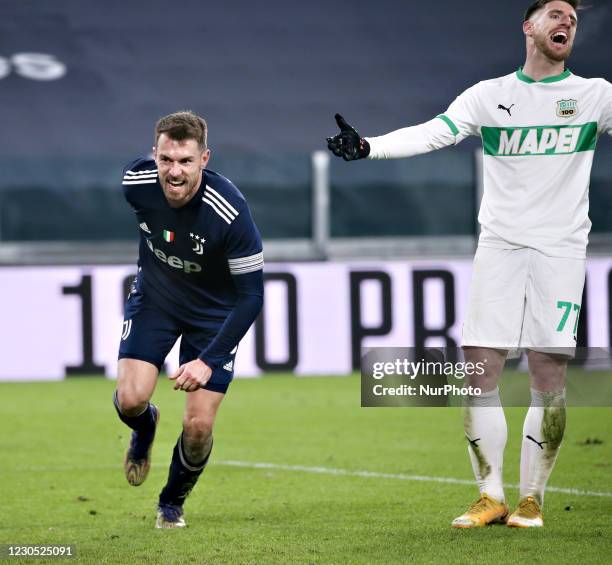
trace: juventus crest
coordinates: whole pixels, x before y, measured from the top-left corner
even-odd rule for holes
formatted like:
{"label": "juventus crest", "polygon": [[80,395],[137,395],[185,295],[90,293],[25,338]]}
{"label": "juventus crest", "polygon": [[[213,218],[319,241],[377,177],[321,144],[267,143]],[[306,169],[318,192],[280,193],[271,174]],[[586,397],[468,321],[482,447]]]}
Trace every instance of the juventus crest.
{"label": "juventus crest", "polygon": [[194,243],[194,247],[192,249],[196,254],[201,255],[203,254],[203,244],[204,244],[206,240],[204,238],[193,233],[190,233],[190,237],[193,243]]}

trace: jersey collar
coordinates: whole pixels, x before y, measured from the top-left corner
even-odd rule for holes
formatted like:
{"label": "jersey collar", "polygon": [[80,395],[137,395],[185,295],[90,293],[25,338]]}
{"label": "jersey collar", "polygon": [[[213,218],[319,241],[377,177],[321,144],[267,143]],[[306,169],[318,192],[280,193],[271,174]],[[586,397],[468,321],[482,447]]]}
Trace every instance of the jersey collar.
{"label": "jersey collar", "polygon": [[523,67],[519,67],[516,73],[518,79],[524,82],[529,84],[536,83],[552,83],[557,82],[563,80],[567,78],[572,74],[570,70],[566,69],[563,73],[536,81],[530,77],[526,75],[523,71]]}

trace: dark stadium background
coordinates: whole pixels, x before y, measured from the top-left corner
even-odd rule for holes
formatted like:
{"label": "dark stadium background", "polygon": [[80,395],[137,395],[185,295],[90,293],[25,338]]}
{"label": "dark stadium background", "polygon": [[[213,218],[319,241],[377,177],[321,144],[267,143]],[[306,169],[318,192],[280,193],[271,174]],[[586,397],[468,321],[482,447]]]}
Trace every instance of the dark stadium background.
{"label": "dark stadium background", "polygon": [[[311,153],[324,148],[324,138],[335,132],[334,113],[339,111],[365,135],[374,135],[429,119],[445,110],[454,97],[477,81],[513,72],[525,60],[521,23],[527,0],[418,3],[391,1],[335,1],[203,2],[194,0],[121,2],[4,0],[0,4],[0,125],[0,242],[134,240],[136,232],[118,189],[120,170],[127,160],[151,150],[153,122],[160,116],[186,107],[204,115],[210,124],[211,167],[231,178],[247,195],[266,239],[312,238]],[[476,175],[473,156],[478,141],[471,139],[454,150],[409,161],[366,166],[331,163],[331,237],[471,235],[475,229]],[[608,2],[592,0],[592,8],[581,13],[580,30],[570,69],[583,76],[612,77],[612,8]],[[612,232],[610,139],[602,139],[594,170],[592,214],[596,233]],[[48,53],[66,66],[66,74],[60,80],[36,81],[23,76],[12,58],[23,53]],[[6,262],[21,261],[32,249],[5,249],[0,256]],[[398,211],[418,209],[410,222]]]}

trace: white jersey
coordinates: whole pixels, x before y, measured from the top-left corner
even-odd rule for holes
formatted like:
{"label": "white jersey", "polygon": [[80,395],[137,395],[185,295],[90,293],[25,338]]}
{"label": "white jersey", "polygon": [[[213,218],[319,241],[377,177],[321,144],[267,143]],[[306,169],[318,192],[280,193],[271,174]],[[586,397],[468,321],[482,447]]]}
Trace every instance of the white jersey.
{"label": "white jersey", "polygon": [[483,142],[484,180],[484,193],[478,218],[481,225],[480,246],[510,249],[529,246],[549,256],[585,258],[591,222],[588,217],[588,191],[591,168],[597,139],[604,131],[612,135],[612,84],[602,79],[586,79],[574,75],[568,70],[560,75],[537,82],[529,78],[520,69],[515,73],[496,79],[481,82],[462,93],[441,116],[422,125],[403,129],[380,137],[366,138],[371,146],[370,158],[407,157],[458,143],[469,135],[480,136]]}

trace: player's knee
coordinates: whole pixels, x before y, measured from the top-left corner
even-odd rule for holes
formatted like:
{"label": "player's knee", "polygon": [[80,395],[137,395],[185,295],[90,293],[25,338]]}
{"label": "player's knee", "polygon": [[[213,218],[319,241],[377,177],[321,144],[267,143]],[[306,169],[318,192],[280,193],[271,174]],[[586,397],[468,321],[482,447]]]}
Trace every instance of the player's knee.
{"label": "player's knee", "polygon": [[469,386],[475,387],[484,390],[492,390],[497,384],[501,375],[501,367],[489,367],[484,364],[482,366],[482,370],[478,371],[474,371],[469,374],[467,380]]}
{"label": "player's knee", "polygon": [[194,417],[189,417],[185,418],[183,424],[184,432],[188,437],[191,443],[203,443],[207,441],[212,434],[213,428],[213,420],[205,416],[196,416]]}
{"label": "player's knee", "polygon": [[528,355],[529,366],[531,377],[532,388],[543,391],[551,391],[562,390],[565,385],[565,380],[568,360],[567,357],[556,355],[530,351]]}
{"label": "player's knee", "polygon": [[476,368],[470,372],[467,379],[468,385],[487,391],[496,387],[502,372],[506,358],[507,352],[493,349],[476,347],[464,347],[465,360],[473,365]]}
{"label": "player's knee", "polygon": [[143,397],[137,393],[137,391],[118,387],[116,397],[116,405],[121,413],[127,416],[135,416],[141,413],[147,407],[148,399]]}
{"label": "player's knee", "polygon": [[496,372],[490,372],[492,373],[487,373],[470,375],[467,382],[469,386],[480,389],[484,391],[492,390],[496,387],[499,380],[500,374]]}

